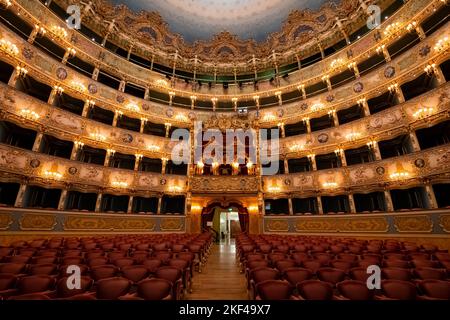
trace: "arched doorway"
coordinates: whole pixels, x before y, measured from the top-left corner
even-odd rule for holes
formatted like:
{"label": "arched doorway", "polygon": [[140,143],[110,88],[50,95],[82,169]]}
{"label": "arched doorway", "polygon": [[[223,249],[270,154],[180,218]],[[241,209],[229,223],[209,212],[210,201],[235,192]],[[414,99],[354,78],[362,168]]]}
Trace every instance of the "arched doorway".
{"label": "arched doorway", "polygon": [[215,202],[210,204],[202,210],[202,230],[211,230],[216,233],[217,239],[222,239],[225,237],[229,239],[235,237],[239,232],[248,232],[248,210],[239,203],[235,202],[229,203],[225,205],[219,202]]}

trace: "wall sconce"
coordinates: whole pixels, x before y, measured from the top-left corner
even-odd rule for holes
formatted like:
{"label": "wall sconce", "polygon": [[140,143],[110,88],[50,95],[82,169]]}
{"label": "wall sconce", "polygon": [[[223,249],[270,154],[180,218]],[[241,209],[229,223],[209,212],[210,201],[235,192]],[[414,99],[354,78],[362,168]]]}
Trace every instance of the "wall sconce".
{"label": "wall sconce", "polygon": [[358,139],[361,135],[361,134],[357,132],[354,132],[350,133],[346,135],[346,139],[349,141],[354,141]]}
{"label": "wall sconce", "polygon": [[58,172],[52,171],[45,171],[44,174],[45,177],[49,179],[58,180],[62,178],[62,174]]}
{"label": "wall sconce", "polygon": [[4,10],[8,9],[12,4],[10,0],[1,0],[0,3],[0,8]]}
{"label": "wall sconce", "polygon": [[183,191],[183,188],[177,185],[171,185],[173,186],[169,186],[168,190],[170,191],[168,192],[178,193]]}
{"label": "wall sconce", "polygon": [[35,25],[35,28],[37,36],[44,36],[46,33],[46,29],[44,27],[37,25]]}
{"label": "wall sconce", "polygon": [[296,152],[304,150],[304,145],[299,144],[295,144],[291,146],[290,146],[289,150],[292,152]]}
{"label": "wall sconce", "polygon": [[427,74],[428,75],[430,76],[435,72],[436,68],[436,64],[428,64],[424,69],[424,70]]}
{"label": "wall sconce", "polygon": [[385,49],[385,45],[384,44],[382,45],[378,47],[377,46],[376,52],[379,54],[383,53]]}
{"label": "wall sconce", "polygon": [[365,99],[367,98],[362,98],[358,100],[357,103],[358,105],[363,106],[367,100]]}
{"label": "wall sconce", "polygon": [[433,114],[434,108],[430,107],[420,107],[413,115],[414,117],[418,119],[422,119],[427,117]]}
{"label": "wall sconce", "polygon": [[56,94],[60,95],[64,92],[64,88],[60,87],[62,86],[55,85],[54,88],[54,89],[56,93]]}
{"label": "wall sconce", "polygon": [[264,115],[263,120],[263,121],[267,122],[271,122],[276,120],[277,118],[276,116],[270,113],[268,113]]}
{"label": "wall sconce", "polygon": [[353,70],[356,66],[356,62],[352,62],[347,65],[347,66],[349,70]]}
{"label": "wall sconce", "polygon": [[334,59],[330,64],[330,68],[333,69],[333,70],[338,68],[342,66],[343,64],[344,66],[344,60],[341,58],[337,58],[339,59]]}
{"label": "wall sconce", "polygon": [[325,106],[323,103],[315,103],[317,104],[313,104],[311,107],[311,110],[314,112],[322,110],[326,107]]}
{"label": "wall sconce", "polygon": [[191,207],[191,211],[193,211],[198,212],[203,210],[203,207],[199,205],[192,205]]}
{"label": "wall sconce", "polygon": [[44,176],[49,179],[58,180],[60,180],[61,179],[63,175],[62,174],[58,172],[58,166],[57,164],[53,164],[50,170],[48,170],[44,171]]}
{"label": "wall sconce", "polygon": [[399,22],[395,22],[387,26],[384,32],[384,33],[386,36],[390,36],[394,34],[401,29],[401,24]]}
{"label": "wall sconce", "polygon": [[388,91],[391,93],[393,93],[397,92],[399,87],[397,83],[395,83],[393,84],[388,87]]}
{"label": "wall sconce", "polygon": [[434,47],[434,50],[438,52],[443,52],[447,50],[449,46],[449,41],[448,37],[444,37],[438,41]]}
{"label": "wall sconce", "polygon": [[82,149],[84,147],[84,143],[80,141],[74,141],[74,145],[77,150]]}
{"label": "wall sconce", "polygon": [[86,100],[87,103],[90,108],[94,107],[96,103],[94,100],[88,100],[90,99]]}
{"label": "wall sconce", "polygon": [[11,42],[5,39],[1,39],[0,42],[0,50],[4,52],[8,55],[13,56],[17,56],[19,52],[19,50],[17,46]]}
{"label": "wall sconce", "polygon": [[178,114],[175,116],[175,120],[183,122],[187,122],[188,120],[188,118],[183,114]]}
{"label": "wall sconce", "polygon": [[69,58],[71,58],[75,57],[76,53],[76,50],[73,48],[69,47],[68,49],[67,47],[67,51]]}
{"label": "wall sconce", "polygon": [[367,145],[369,149],[374,149],[376,147],[377,141],[373,140],[372,140],[368,142],[367,142],[366,146]]}
{"label": "wall sconce", "polygon": [[155,152],[160,151],[160,147],[156,145],[149,145],[147,149],[152,152]]}
{"label": "wall sconce", "polygon": [[23,67],[19,66],[17,66],[16,69],[17,75],[20,77],[25,77],[27,75],[28,71],[28,70]]}
{"label": "wall sconce", "polygon": [[22,116],[27,119],[36,121],[37,120],[40,118],[39,114],[36,113],[36,112],[29,109],[22,109],[21,112]]}
{"label": "wall sconce", "polygon": [[167,81],[162,79],[159,79],[155,81],[155,84],[159,86],[167,87],[168,86],[168,82]]}
{"label": "wall sconce", "polygon": [[63,39],[67,37],[68,34],[66,30],[63,28],[59,26],[53,26],[51,29],[51,31],[56,37],[63,38]]}
{"label": "wall sconce", "polygon": [[323,188],[329,189],[333,189],[338,187],[338,184],[336,182],[330,181],[328,182],[326,182],[322,184]]}
{"label": "wall sconce", "polygon": [[112,184],[113,187],[116,188],[124,189],[128,188],[128,184],[129,185],[126,181],[122,181],[116,180],[118,181],[113,181]]}
{"label": "wall sconce", "polygon": [[258,206],[257,205],[254,205],[250,206],[247,208],[249,212],[258,212],[259,210]]}
{"label": "wall sconce", "polygon": [[218,101],[218,98],[214,97],[210,99],[212,100],[211,101],[213,105],[214,110],[215,109]]}
{"label": "wall sconce", "polygon": [[268,192],[271,193],[277,193],[281,192],[281,188],[278,186],[272,185],[274,186],[269,186],[267,189]]}
{"label": "wall sconce", "polygon": [[90,137],[95,140],[102,142],[106,140],[106,137],[103,135],[99,133],[90,133]]}
{"label": "wall sconce", "polygon": [[414,31],[417,26],[417,22],[413,21],[411,23],[410,22],[406,28],[408,32],[410,32]]}
{"label": "wall sconce", "polygon": [[137,104],[133,103],[130,103],[126,105],[126,109],[127,109],[134,112],[139,112],[140,110],[139,106]]}
{"label": "wall sconce", "polygon": [[390,179],[395,180],[402,180],[406,179],[410,176],[409,172],[404,169],[402,164],[401,163],[397,163],[397,170],[391,174],[390,175]]}
{"label": "wall sconce", "polygon": [[173,91],[171,91],[168,93],[170,98],[173,99],[173,97],[177,96],[175,95],[177,94]]}
{"label": "wall sconce", "polygon": [[78,81],[72,81],[71,86],[76,90],[82,93],[86,91],[86,86],[82,83]]}

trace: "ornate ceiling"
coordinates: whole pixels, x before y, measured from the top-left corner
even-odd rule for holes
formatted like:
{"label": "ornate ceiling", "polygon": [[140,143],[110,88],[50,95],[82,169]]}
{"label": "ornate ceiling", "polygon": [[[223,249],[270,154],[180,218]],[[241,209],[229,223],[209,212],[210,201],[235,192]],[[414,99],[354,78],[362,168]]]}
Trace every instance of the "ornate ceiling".
{"label": "ornate ceiling", "polygon": [[[262,59],[271,55],[273,51],[280,52],[296,51],[298,46],[317,39],[320,35],[331,34],[338,42],[342,36],[336,24],[337,16],[345,24],[354,22],[363,16],[360,11],[362,0],[210,0],[135,0],[131,1],[115,0],[92,0],[90,8],[91,13],[95,13],[95,18],[91,15],[85,16],[85,23],[95,30],[105,30],[105,26],[112,20],[117,30],[137,44],[136,48],[143,44],[167,53],[178,51],[179,55],[188,59],[196,56],[204,62],[213,61],[224,63],[235,63],[248,61],[254,56]],[[65,6],[76,3],[76,0],[53,0]],[[366,0],[365,3],[382,3],[390,0]],[[111,38],[123,45],[116,33]]]}
{"label": "ornate ceiling", "polygon": [[168,24],[171,31],[181,35],[186,42],[193,43],[198,40],[211,40],[214,35],[227,31],[243,39],[253,39],[259,42],[265,41],[269,34],[280,30],[283,22],[293,10],[306,11],[306,10],[317,11],[326,3],[338,4],[340,0],[228,0],[130,0],[126,1],[120,0],[109,0],[115,5],[125,5],[134,12],[145,11],[154,11],[159,13]]}

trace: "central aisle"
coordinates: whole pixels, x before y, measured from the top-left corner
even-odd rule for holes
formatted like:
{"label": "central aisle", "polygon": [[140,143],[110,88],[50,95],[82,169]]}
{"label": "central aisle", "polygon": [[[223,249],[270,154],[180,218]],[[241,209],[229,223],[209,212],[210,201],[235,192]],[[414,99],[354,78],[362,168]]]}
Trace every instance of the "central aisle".
{"label": "central aisle", "polygon": [[224,243],[219,244],[214,244],[207,262],[203,267],[202,273],[195,273],[193,281],[193,293],[187,295],[186,300],[248,300],[246,285],[245,274],[241,274],[236,263],[235,248],[234,243]]}

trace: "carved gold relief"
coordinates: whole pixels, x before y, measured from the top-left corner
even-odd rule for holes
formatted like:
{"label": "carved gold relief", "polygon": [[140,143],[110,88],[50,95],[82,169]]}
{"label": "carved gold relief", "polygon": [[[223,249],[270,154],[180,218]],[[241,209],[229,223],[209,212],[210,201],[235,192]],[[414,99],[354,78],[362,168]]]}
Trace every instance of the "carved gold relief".
{"label": "carved gold relief", "polygon": [[433,223],[430,217],[425,215],[419,216],[398,216],[394,217],[394,225],[398,232],[416,232],[431,233],[433,228]]}
{"label": "carved gold relief", "polygon": [[68,215],[64,223],[64,231],[93,231],[97,230],[106,231],[123,231],[127,230],[142,231],[154,231],[156,224],[155,219],[131,218],[100,217],[88,217],[82,216]]}
{"label": "carved gold relief", "polygon": [[445,232],[450,233],[450,215],[441,215],[440,218],[440,225]]}
{"label": "carved gold relief", "polygon": [[289,223],[287,219],[285,220],[278,219],[276,220],[274,219],[272,220],[273,219],[266,221],[266,231],[273,232],[288,232],[289,230]]}
{"label": "carved gold relief", "polygon": [[44,214],[24,213],[19,222],[20,229],[26,231],[49,231],[54,230],[57,223],[56,216],[49,214]]}
{"label": "carved gold relief", "polygon": [[9,213],[0,213],[0,230],[4,230],[2,231],[8,230],[10,226],[13,222],[13,219],[11,214]]}
{"label": "carved gold relief", "polygon": [[382,217],[365,218],[359,217],[343,218],[326,217],[328,218],[321,218],[305,219],[301,218],[295,220],[294,227],[297,232],[319,232],[323,233],[336,232],[363,233],[382,233],[387,232],[389,226],[386,218]]}
{"label": "carved gold relief", "polygon": [[183,220],[184,219],[178,218],[163,218],[165,219],[161,219],[160,226],[161,231],[181,231],[184,229]]}

